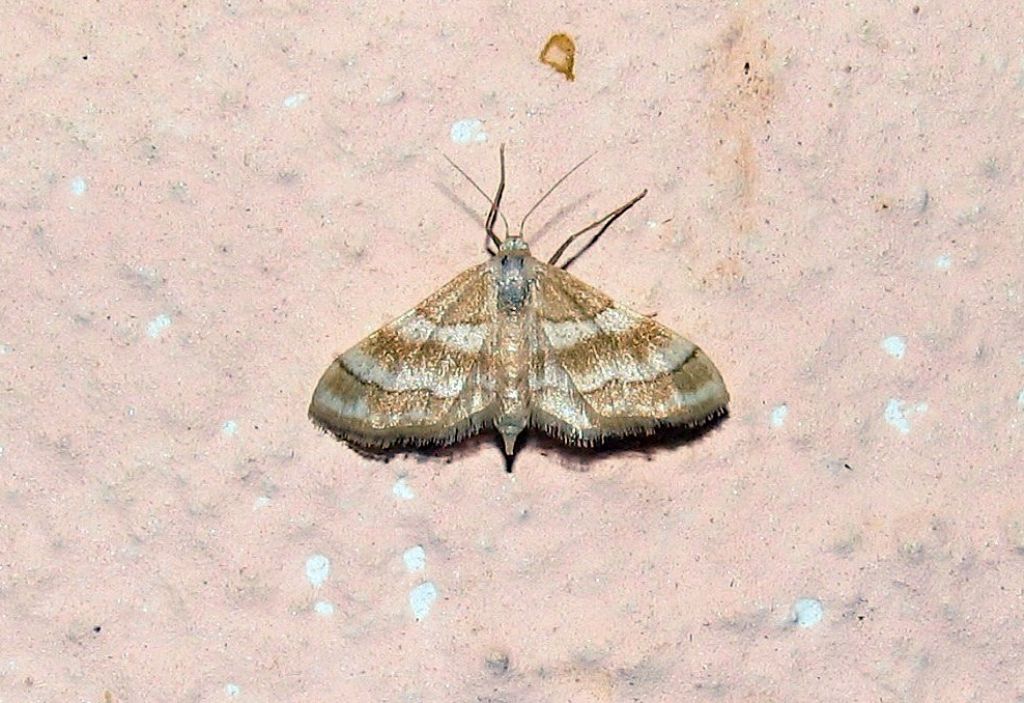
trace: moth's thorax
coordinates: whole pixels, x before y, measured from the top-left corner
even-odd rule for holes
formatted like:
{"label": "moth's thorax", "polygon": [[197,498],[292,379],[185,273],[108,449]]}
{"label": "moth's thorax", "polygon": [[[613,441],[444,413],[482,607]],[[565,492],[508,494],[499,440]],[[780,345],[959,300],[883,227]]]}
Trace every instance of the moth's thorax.
{"label": "moth's thorax", "polygon": [[532,259],[527,245],[521,237],[508,237],[501,245],[495,257],[496,265],[496,273],[497,307],[500,312],[520,311],[527,305],[532,289],[534,276],[531,264]]}

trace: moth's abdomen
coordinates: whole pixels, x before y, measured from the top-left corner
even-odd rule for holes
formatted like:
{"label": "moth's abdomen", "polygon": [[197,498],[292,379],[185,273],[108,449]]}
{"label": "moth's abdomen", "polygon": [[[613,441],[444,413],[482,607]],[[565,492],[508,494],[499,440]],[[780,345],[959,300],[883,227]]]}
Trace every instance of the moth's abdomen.
{"label": "moth's abdomen", "polygon": [[517,436],[528,425],[530,399],[529,376],[530,347],[527,334],[527,320],[531,313],[528,309],[498,311],[496,323],[496,335],[494,351],[494,375],[497,405],[495,416],[495,427],[503,436],[507,453],[512,454]]}

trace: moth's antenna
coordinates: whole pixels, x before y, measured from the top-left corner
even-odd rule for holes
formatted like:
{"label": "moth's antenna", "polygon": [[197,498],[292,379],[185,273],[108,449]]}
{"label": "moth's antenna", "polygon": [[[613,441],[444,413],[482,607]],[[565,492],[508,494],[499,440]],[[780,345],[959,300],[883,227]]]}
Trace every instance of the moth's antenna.
{"label": "moth's antenna", "polygon": [[486,231],[489,241],[500,248],[501,241],[493,231],[496,217],[500,216],[504,224],[506,239],[510,230],[507,218],[498,210],[504,187],[504,144],[500,148],[501,172],[501,178],[496,196],[493,200],[465,171],[446,155],[442,154],[446,161],[476,189],[491,205],[486,221]]}
{"label": "moth's antenna", "polygon": [[530,209],[523,218],[519,227],[519,237],[524,238],[524,227],[527,220],[533,213],[544,201],[548,197],[571,175],[580,168],[596,154],[596,152],[587,156],[574,166],[560,178],[553,185]]}
{"label": "moth's antenna", "polygon": [[[505,145],[502,143],[499,147],[500,173],[500,178],[495,197],[491,202],[491,207],[486,220],[486,228],[489,237],[500,249],[500,244],[493,232],[494,225],[499,211],[500,204],[503,194],[505,183],[505,154],[504,156]],[[506,238],[508,238],[508,223],[503,216]]]}
{"label": "moth's antenna", "polygon": [[625,204],[570,236],[556,251],[549,260],[548,263],[553,266],[573,241],[587,232],[599,227],[599,231],[575,254],[564,263],[561,268],[566,268],[597,242],[597,241],[610,226],[616,220],[643,198],[649,192],[645,189],[638,195]]}

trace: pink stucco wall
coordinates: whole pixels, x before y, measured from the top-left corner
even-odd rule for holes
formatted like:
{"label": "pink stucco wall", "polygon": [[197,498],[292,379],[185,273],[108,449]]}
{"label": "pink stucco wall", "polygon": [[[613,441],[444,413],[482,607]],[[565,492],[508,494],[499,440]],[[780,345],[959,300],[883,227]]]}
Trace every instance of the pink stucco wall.
{"label": "pink stucco wall", "polygon": [[[0,701],[491,701],[1012,701],[1024,698],[1024,138],[1024,10],[1011,3],[908,2],[516,3],[235,2],[5,3],[0,9],[0,488]],[[482,257],[484,201],[441,158],[445,153],[491,188],[501,141],[509,145],[507,211],[514,220],[573,162],[598,153],[531,221],[530,244],[545,256],[570,232],[647,186],[651,194],[573,268],[576,275],[689,336],[717,362],[732,393],[731,415],[697,441],[607,453],[567,452],[535,435],[523,444],[510,475],[492,435],[438,454],[371,461],[317,432],[305,417],[309,394],[330,358]],[[554,31],[569,31],[579,46],[574,83],[538,63],[538,50]]]}

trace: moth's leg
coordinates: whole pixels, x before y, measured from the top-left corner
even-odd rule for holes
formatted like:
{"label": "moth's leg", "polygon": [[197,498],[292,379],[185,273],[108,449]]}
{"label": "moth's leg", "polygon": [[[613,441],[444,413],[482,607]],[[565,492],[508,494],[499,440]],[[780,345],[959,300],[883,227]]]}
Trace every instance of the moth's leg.
{"label": "moth's leg", "polygon": [[560,267],[565,269],[591,247],[615,221],[644,197],[649,191],[645,190],[625,204],[570,236],[556,251],[548,261],[550,265],[557,265],[557,261],[573,241],[587,232],[599,227],[599,231],[592,237],[588,243]]}

